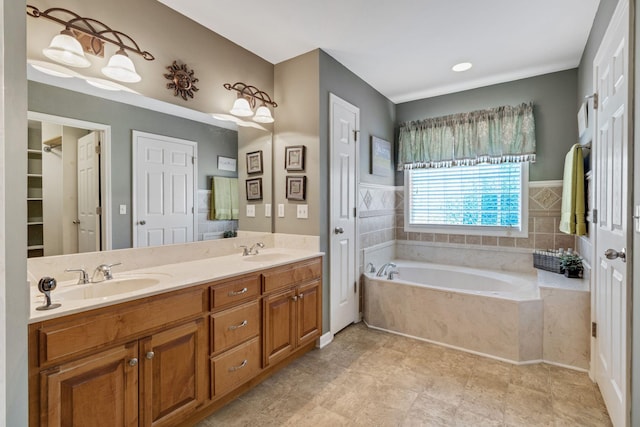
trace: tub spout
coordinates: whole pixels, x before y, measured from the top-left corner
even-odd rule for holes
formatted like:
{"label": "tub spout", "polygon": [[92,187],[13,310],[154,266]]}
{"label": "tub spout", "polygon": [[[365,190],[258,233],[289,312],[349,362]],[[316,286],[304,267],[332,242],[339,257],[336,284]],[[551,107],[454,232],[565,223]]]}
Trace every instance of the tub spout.
{"label": "tub spout", "polygon": [[386,263],[380,268],[376,274],[377,277],[381,277],[387,274],[387,269],[390,267],[395,268],[396,266],[396,264],[392,262],[388,262],[390,263]]}

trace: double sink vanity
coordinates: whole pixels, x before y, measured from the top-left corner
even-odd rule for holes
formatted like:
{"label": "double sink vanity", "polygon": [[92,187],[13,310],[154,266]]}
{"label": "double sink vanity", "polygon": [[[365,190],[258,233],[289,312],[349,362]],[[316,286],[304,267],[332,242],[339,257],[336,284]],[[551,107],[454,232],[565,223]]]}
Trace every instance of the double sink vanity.
{"label": "double sink vanity", "polygon": [[[88,425],[158,426],[192,425],[297,357],[312,349],[322,332],[322,253],[318,252],[317,238],[312,236],[282,236],[265,234],[218,241],[63,256],[29,260],[32,299],[29,332],[29,409],[31,426]],[[123,264],[112,268],[113,279],[80,285],[76,276],[63,270],[117,262]],[[43,273],[61,278],[52,294],[52,302],[61,306],[51,310],[36,310],[44,300],[33,282]],[[266,244],[264,249],[244,255],[240,245],[255,245],[257,237]]]}

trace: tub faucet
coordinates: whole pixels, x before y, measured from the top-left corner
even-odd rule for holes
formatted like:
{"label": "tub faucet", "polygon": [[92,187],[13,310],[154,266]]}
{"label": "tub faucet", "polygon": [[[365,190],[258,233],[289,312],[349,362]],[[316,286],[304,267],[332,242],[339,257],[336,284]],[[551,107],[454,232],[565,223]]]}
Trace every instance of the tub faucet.
{"label": "tub faucet", "polygon": [[370,273],[375,273],[376,271],[374,264],[371,262],[369,262],[366,267],[367,272]]}
{"label": "tub faucet", "polygon": [[243,251],[242,256],[257,255],[259,254],[258,249],[254,249],[257,247],[259,248],[263,248],[265,247],[264,243],[260,242],[257,242],[249,248],[245,245],[241,245],[240,247],[242,247]]}
{"label": "tub faucet", "polygon": [[392,280],[394,279],[394,275],[399,275],[399,272],[396,270],[392,270],[388,272],[387,278],[388,280]]}
{"label": "tub faucet", "polygon": [[88,275],[85,269],[83,268],[79,268],[75,269],[65,269],[65,272],[76,272],[80,273],[80,275],[77,284],[86,284],[90,283]]}
{"label": "tub faucet", "polygon": [[388,262],[390,263],[385,263],[378,271],[376,274],[376,277],[381,277],[387,274],[387,269],[390,267],[395,268],[396,266],[396,264],[392,262]]}
{"label": "tub faucet", "polygon": [[91,279],[92,282],[94,282],[94,277],[95,277],[97,273],[102,273],[103,277],[103,281],[114,279],[111,270],[112,267],[122,264],[119,261],[118,263],[110,264],[101,264],[95,269]]}

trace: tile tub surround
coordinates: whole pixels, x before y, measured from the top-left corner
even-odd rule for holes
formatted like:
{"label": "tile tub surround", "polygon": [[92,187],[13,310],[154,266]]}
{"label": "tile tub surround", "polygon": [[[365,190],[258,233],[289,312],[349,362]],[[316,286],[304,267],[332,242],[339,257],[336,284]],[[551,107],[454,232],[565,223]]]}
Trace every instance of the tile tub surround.
{"label": "tile tub surround", "polygon": [[605,427],[611,424],[597,386],[583,373],[544,364],[528,365],[513,365],[412,339],[369,329],[361,323],[349,327],[336,335],[332,343],[325,348],[313,350],[198,424],[197,427],[232,426],[404,426],[562,426]]}
{"label": "tile tub surround", "polygon": [[529,183],[529,189],[528,212],[529,216],[528,229],[528,236],[523,238],[480,236],[475,235],[404,232],[404,187],[398,187],[396,194],[396,226],[395,239],[456,246],[463,245],[476,248],[480,247],[485,248],[498,247],[505,250],[518,249],[576,248],[576,240],[575,236],[562,233],[558,230],[560,218],[562,187],[562,181],[535,181]]}
{"label": "tile tub surround", "polygon": [[362,249],[395,240],[396,224],[397,191],[399,187],[361,183],[359,187],[358,206],[358,210],[360,233],[360,246]]}
{"label": "tile tub surround", "polygon": [[365,279],[364,302],[364,319],[369,326],[431,341],[517,363],[523,362],[540,361],[542,357],[543,306],[541,299],[522,301],[512,300],[405,284],[369,277]]}
{"label": "tile tub surround", "polygon": [[136,248],[36,258],[29,258],[27,262],[27,278],[32,286],[36,286],[40,277],[46,276],[55,277],[60,283],[78,278],[78,273],[66,273],[64,269],[85,267],[89,275],[93,274],[93,269],[100,264],[109,264],[121,262],[122,264],[113,268],[114,276],[119,272],[125,272],[139,269],[204,259],[241,253],[240,245],[252,245],[258,242],[263,242],[266,248],[286,248],[319,251],[320,245],[318,236],[312,236],[239,231],[236,238],[224,239],[142,248]]}

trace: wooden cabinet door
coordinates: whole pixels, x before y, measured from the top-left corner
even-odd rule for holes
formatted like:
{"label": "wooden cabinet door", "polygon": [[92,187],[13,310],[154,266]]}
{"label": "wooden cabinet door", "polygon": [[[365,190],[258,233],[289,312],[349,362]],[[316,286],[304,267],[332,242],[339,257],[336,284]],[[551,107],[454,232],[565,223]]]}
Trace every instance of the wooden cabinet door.
{"label": "wooden cabinet door", "polygon": [[301,346],[313,341],[321,335],[322,327],[322,302],[321,281],[318,280],[301,286],[297,288],[297,345]]}
{"label": "wooden cabinet door", "polygon": [[91,427],[104,426],[124,426],[129,427],[138,426],[138,347],[136,342],[120,346],[41,372],[41,425],[52,427],[64,426]]}
{"label": "wooden cabinet door", "polygon": [[263,320],[264,358],[263,363],[265,367],[289,355],[294,349],[296,345],[295,328],[295,317],[296,297],[294,289],[288,291],[267,296],[263,300]]}
{"label": "wooden cabinet door", "polygon": [[140,341],[141,376],[140,385],[141,427],[176,425],[177,420],[196,410],[206,400],[208,377],[206,367],[208,347],[205,342],[204,319],[198,319],[183,325],[161,332]]}

